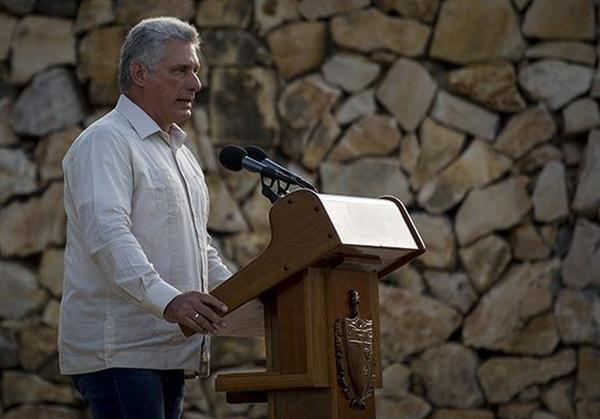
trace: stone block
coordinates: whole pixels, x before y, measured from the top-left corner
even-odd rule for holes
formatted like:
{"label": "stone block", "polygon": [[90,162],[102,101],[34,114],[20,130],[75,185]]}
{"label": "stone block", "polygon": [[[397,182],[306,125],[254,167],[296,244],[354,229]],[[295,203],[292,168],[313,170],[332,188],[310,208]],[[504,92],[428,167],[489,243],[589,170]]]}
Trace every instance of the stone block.
{"label": "stone block", "polygon": [[436,25],[430,50],[430,56],[459,64],[463,64],[504,59],[516,61],[522,56],[526,45],[522,37],[517,16],[509,0],[483,1],[474,2],[470,0],[450,0],[442,3]]}

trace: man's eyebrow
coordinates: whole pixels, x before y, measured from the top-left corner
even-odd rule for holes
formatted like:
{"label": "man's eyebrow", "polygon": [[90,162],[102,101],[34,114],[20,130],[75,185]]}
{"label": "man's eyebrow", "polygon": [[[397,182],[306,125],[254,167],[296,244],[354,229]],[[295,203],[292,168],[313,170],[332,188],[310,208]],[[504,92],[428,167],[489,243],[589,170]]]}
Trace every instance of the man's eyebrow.
{"label": "man's eyebrow", "polygon": [[200,63],[196,64],[188,63],[181,63],[177,64],[174,64],[169,68],[174,69],[198,69],[202,68],[202,65]]}

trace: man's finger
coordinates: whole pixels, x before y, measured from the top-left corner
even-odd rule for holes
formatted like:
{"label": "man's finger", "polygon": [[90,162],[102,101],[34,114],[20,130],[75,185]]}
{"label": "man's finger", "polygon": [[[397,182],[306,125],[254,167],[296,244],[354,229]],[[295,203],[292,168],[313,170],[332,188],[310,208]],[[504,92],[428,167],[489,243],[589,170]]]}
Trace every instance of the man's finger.
{"label": "man's finger", "polygon": [[199,315],[199,317],[203,318],[210,322],[211,324],[215,325],[219,328],[226,326],[220,315],[212,310],[211,308],[205,304],[201,303],[193,307]]}
{"label": "man's finger", "polygon": [[207,319],[203,316],[202,315],[198,315],[198,316],[195,315],[191,317],[194,322],[206,333],[206,332],[213,333],[216,331],[216,327]]}
{"label": "man's finger", "polygon": [[209,294],[198,293],[200,294],[197,294],[199,298],[203,303],[211,306],[215,308],[224,314],[228,311],[228,308],[221,300]]}
{"label": "man's finger", "polygon": [[199,333],[205,333],[205,329],[203,328],[196,322],[190,317],[183,317],[178,323],[181,325],[183,325],[192,330]]}

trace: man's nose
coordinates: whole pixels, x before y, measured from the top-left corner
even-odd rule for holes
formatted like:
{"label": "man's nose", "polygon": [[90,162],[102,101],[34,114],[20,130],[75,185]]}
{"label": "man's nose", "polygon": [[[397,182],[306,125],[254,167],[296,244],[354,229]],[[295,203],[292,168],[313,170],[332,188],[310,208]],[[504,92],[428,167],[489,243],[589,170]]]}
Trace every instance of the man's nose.
{"label": "man's nose", "polygon": [[197,92],[201,90],[202,86],[202,84],[197,74],[193,72],[192,72],[190,77],[188,77],[187,84],[187,88],[192,91]]}

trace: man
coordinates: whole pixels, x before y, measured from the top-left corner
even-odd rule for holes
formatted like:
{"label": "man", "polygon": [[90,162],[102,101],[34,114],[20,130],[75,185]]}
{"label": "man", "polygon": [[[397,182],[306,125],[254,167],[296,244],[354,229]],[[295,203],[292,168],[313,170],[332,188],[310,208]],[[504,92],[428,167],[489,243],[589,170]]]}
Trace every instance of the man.
{"label": "man", "polygon": [[[121,50],[119,69],[120,99],[112,111],[89,127],[76,139],[63,160],[65,205],[67,216],[67,238],[59,339],[60,368],[63,374],[71,375],[82,397],[88,401],[95,418],[176,418],[181,416],[183,401],[183,369],[205,369],[207,361],[207,335],[225,328],[222,318],[228,307],[207,292],[230,274],[211,245],[206,229],[209,204],[203,173],[185,143],[185,133],[176,125],[191,117],[195,94],[202,88],[197,73],[200,67],[198,57],[199,37],[194,27],[177,19],[161,17],[142,21],[129,32]],[[183,335],[178,323],[200,333],[188,338]]]}

